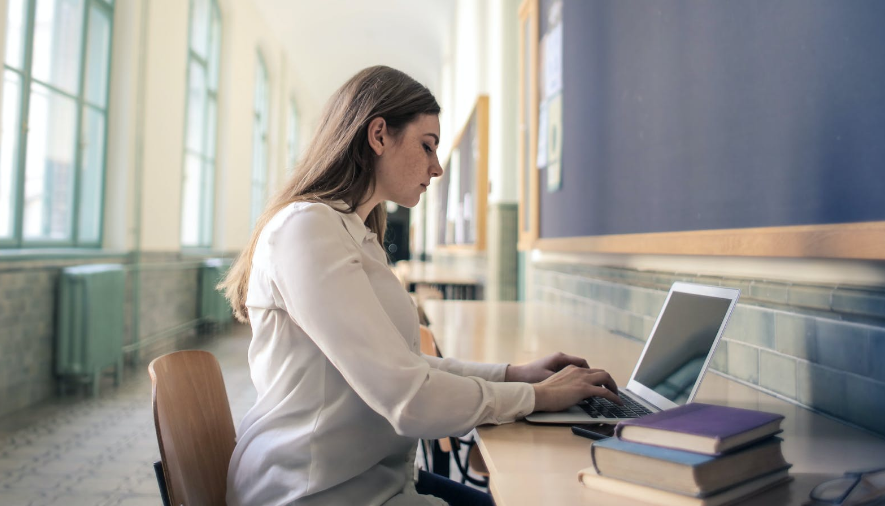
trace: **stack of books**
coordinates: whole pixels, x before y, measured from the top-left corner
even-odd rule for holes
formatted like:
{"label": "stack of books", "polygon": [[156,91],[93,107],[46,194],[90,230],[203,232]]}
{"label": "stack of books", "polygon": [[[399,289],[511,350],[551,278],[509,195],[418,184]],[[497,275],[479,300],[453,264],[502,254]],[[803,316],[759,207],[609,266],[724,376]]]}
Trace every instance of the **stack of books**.
{"label": "stack of books", "polygon": [[792,466],[785,461],[781,448],[782,440],[776,436],[784,416],[758,411],[697,403],[693,403],[617,424],[614,437],[595,442],[591,448],[593,467],[580,471],[579,476],[585,486],[604,492],[660,504],[717,506],[732,503],[789,481],[788,469]]}

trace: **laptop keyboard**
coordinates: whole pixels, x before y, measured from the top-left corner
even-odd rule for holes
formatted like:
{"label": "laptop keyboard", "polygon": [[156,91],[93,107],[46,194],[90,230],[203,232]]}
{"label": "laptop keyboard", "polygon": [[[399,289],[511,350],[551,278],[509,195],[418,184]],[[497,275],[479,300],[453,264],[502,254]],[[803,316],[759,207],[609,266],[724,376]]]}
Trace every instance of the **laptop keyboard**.
{"label": "laptop keyboard", "polygon": [[629,397],[619,393],[620,399],[624,402],[624,406],[617,405],[606,399],[594,397],[586,399],[577,405],[593,418],[636,418],[652,412]]}

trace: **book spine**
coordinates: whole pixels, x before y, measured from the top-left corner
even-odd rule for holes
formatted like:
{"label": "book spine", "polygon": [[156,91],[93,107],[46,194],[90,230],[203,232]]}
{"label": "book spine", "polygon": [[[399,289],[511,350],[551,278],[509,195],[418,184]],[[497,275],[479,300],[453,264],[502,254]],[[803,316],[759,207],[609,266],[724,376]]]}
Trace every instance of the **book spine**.
{"label": "book spine", "polygon": [[597,474],[601,474],[599,468],[597,464],[596,451],[596,445],[592,443],[591,448],[591,460],[593,467]]}

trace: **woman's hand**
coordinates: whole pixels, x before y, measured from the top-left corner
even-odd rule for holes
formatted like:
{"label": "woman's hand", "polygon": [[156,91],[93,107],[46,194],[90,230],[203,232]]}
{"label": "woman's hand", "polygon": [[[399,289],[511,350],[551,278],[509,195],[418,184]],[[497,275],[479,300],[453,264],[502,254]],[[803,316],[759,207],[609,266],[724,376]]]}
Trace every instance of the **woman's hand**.
{"label": "woman's hand", "polygon": [[527,364],[519,365],[509,365],[506,370],[505,375],[505,381],[510,382],[517,382],[536,383],[545,380],[557,372],[570,365],[582,368],[589,368],[587,361],[583,359],[558,352],[539,359]]}
{"label": "woman's hand", "polygon": [[589,397],[603,397],[619,405],[624,405],[617,394],[617,386],[611,376],[603,370],[578,367],[570,365],[541,382],[533,385],[535,392],[535,411],[560,411],[568,408]]}

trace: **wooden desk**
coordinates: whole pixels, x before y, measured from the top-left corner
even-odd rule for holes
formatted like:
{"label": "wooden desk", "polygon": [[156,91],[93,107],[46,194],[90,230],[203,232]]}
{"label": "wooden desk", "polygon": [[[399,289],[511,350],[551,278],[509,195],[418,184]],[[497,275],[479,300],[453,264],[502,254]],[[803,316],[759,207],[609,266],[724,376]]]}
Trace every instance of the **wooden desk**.
{"label": "wooden desk", "polygon": [[417,261],[401,261],[396,264],[394,270],[403,281],[408,291],[416,291],[416,285],[432,286],[440,291],[445,299],[473,300],[482,298],[481,290],[483,282],[480,276],[470,270],[461,267]]}
{"label": "wooden desk", "polygon": [[[532,303],[448,301],[430,300],[424,304],[439,348],[444,356],[486,362],[523,363],[556,351],[585,357],[592,366],[606,368],[620,385],[626,384],[644,344],[615,335],[560,311],[552,306]],[[478,427],[479,446],[491,474],[491,489],[498,506],[557,504],[629,505],[640,503],[586,489],[578,482],[577,471],[590,466],[590,440],[572,435],[568,427],[531,425],[524,421],[500,426]],[[710,371],[705,377],[696,400],[785,414],[783,449],[794,479],[790,484],[756,497],[748,504],[803,504],[814,485],[853,469],[885,465],[885,439],[830,419],[733,381]]]}

